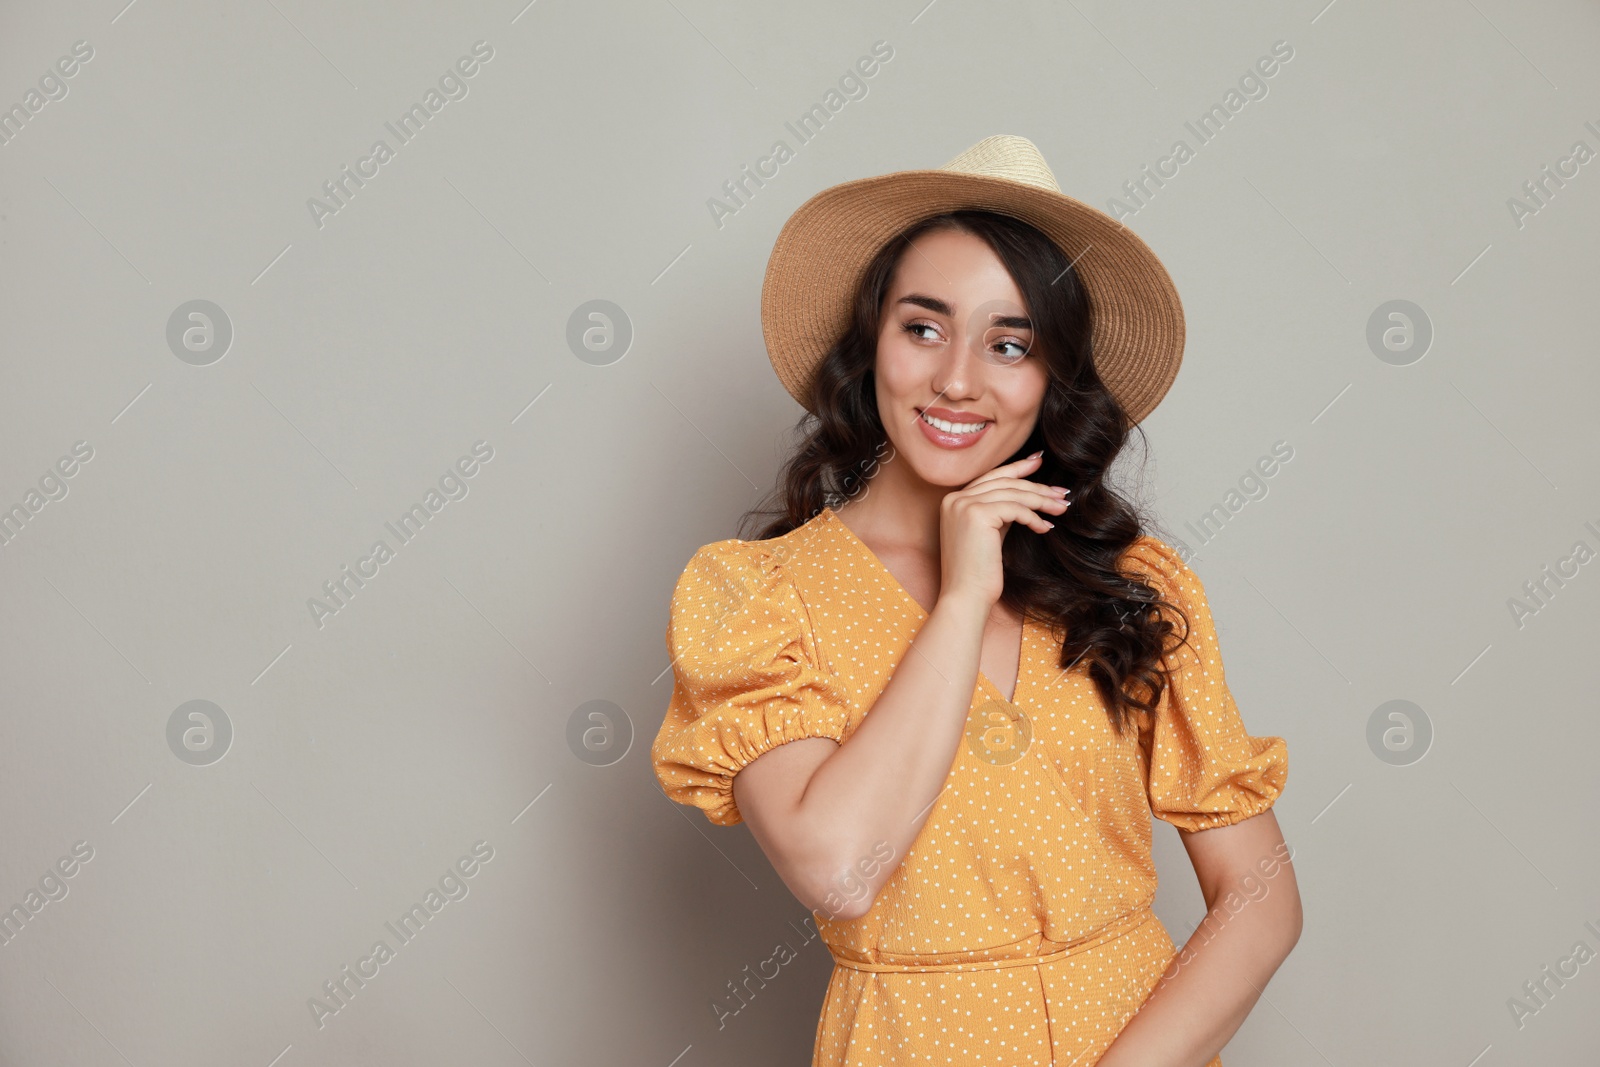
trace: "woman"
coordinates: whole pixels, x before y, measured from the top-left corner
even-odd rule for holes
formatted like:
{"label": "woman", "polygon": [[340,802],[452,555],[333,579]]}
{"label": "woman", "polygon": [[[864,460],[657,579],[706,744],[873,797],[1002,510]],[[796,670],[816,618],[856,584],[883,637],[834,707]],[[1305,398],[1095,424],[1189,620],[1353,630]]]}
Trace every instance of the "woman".
{"label": "woman", "polygon": [[[812,910],[836,964],[817,1028],[814,1065],[1097,1063],[1105,1067],[1211,1067],[1300,933],[1300,896],[1272,806],[1287,781],[1286,742],[1247,734],[1226,683],[1201,581],[1106,482],[1127,438],[1171,386],[1184,344],[1181,305],[1163,266],[1135,234],[1061,192],[1031,142],[992,136],[938,170],[905,172],[838,185],[805,203],[779,233],[762,294],[763,328],[776,372],[816,421],[779,481],[777,515],[756,540],[727,539],[700,548],[677,582],[667,635],[676,684],[651,756],[666,793],[723,826],[744,821],[792,893]],[[1150,908],[1156,889],[1150,814],[1178,827],[1211,912],[1180,953]]]}

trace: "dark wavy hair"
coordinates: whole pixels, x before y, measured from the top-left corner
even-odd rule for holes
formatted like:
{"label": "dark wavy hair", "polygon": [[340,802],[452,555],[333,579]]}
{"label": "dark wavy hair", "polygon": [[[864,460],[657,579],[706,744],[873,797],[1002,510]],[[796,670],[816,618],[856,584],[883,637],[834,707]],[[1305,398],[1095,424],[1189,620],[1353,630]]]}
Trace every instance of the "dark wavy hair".
{"label": "dark wavy hair", "polygon": [[1164,642],[1177,628],[1159,609],[1163,604],[1184,619],[1186,642],[1190,620],[1138,573],[1122,573],[1116,564],[1148,525],[1137,508],[1110,484],[1108,474],[1136,427],[1100,378],[1093,360],[1091,300],[1061,248],[1031,224],[1010,216],[982,210],[959,210],[924,218],[888,241],[869,265],[856,292],[852,320],[821,361],[811,385],[809,409],[794,431],[800,439],[767,500],[744,515],[741,530],[757,515],[774,515],[756,534],[762,541],[790,532],[867,484],[889,442],[879,415],[873,374],[883,305],[896,265],[913,239],[936,229],[958,230],[982,238],[1004,263],[1020,292],[1035,334],[1030,353],[1044,360],[1048,380],[1038,420],[1030,436],[1007,463],[1044,449],[1043,462],[1030,479],[1071,488],[1072,505],[1044,535],[1013,525],[1003,543],[1004,590],[1000,601],[1013,611],[1045,623],[1063,640],[1058,664],[1066,671],[1082,660],[1105,703],[1113,729],[1121,736],[1142,715],[1153,716],[1167,681]]}

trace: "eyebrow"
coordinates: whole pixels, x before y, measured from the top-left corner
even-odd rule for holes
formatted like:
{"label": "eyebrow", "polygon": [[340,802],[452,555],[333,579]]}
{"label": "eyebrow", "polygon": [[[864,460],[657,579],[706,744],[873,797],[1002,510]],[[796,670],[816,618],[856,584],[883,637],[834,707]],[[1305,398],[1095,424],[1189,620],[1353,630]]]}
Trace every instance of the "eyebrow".
{"label": "eyebrow", "polygon": [[[953,317],[954,311],[950,304],[939,298],[919,293],[910,293],[897,300],[896,304],[909,304],[923,308],[948,317]],[[1016,329],[1033,329],[1032,322],[1027,316],[998,316],[992,321],[992,326]]]}

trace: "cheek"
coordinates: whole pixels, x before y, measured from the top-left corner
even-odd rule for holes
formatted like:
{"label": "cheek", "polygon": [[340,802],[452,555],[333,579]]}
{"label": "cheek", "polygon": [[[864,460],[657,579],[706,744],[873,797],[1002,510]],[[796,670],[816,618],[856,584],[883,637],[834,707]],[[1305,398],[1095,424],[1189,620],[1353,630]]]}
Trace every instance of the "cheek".
{"label": "cheek", "polygon": [[1023,372],[1017,377],[1008,379],[996,386],[996,394],[1000,401],[1001,409],[1014,420],[1025,420],[1037,415],[1046,389],[1046,377],[1042,369],[1035,368]]}
{"label": "cheek", "polygon": [[925,383],[917,381],[918,368],[913,355],[892,340],[880,342],[875,367],[875,378],[880,399],[899,398],[906,396]]}

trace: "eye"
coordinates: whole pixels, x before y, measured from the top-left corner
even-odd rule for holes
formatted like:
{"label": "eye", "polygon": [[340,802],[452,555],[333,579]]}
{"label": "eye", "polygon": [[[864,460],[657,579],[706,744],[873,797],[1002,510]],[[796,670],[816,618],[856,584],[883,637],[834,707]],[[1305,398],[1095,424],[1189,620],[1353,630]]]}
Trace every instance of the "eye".
{"label": "eye", "polygon": [[1027,355],[1029,348],[1025,342],[1010,338],[1004,338],[993,343],[990,349],[1002,349],[1009,348],[1015,350],[1010,352],[1002,351],[997,351],[995,356],[1003,362],[1010,363],[1017,362]]}
{"label": "eye", "polygon": [[910,321],[902,324],[902,330],[922,340],[932,340],[936,339],[922,334],[916,331],[927,329],[926,330],[938,331],[938,327],[934,324],[924,321]]}

